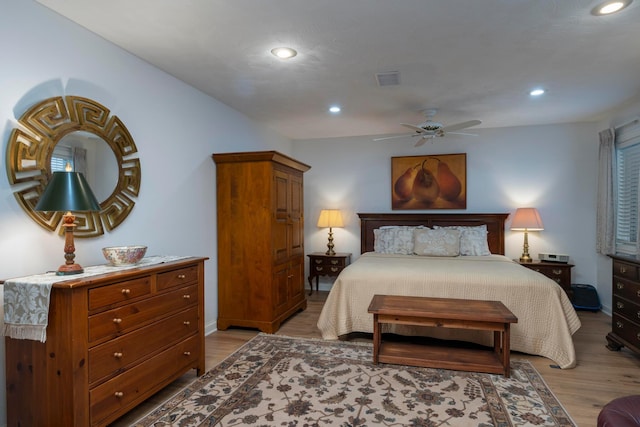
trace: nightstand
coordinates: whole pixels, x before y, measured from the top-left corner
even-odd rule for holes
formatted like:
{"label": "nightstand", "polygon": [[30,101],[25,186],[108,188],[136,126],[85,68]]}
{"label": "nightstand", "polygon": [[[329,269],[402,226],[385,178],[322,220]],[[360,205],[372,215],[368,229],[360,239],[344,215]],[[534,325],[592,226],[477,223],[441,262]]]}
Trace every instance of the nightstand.
{"label": "nightstand", "polygon": [[337,253],[334,255],[328,255],[322,252],[316,252],[308,254],[310,265],[310,274],[308,278],[310,289],[309,295],[313,294],[313,285],[312,281],[315,276],[316,282],[316,291],[318,291],[319,281],[319,277],[322,276],[337,277],[342,270],[350,263],[351,253]]}
{"label": "nightstand", "polygon": [[528,263],[520,262],[516,260],[520,265],[538,272],[556,281],[563,289],[571,300],[573,296],[573,293],[571,289],[571,268],[575,265],[571,264],[536,261]]}

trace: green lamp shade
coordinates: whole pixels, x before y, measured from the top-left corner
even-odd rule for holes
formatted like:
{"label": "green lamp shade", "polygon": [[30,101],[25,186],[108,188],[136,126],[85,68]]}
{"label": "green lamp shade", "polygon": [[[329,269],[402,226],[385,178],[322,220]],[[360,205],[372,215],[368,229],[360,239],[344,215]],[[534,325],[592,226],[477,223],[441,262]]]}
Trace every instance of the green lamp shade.
{"label": "green lamp shade", "polygon": [[78,172],[60,172],[54,172],[52,177],[35,207],[35,211],[100,211],[100,205],[90,187],[83,174]]}

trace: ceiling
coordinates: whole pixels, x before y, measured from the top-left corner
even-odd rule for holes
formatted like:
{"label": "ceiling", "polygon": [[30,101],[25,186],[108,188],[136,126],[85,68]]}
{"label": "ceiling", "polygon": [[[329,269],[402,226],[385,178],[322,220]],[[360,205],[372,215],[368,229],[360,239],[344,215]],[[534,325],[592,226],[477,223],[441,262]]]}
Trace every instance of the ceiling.
{"label": "ceiling", "polygon": [[[439,108],[436,120],[446,125],[473,119],[483,120],[478,128],[592,121],[640,93],[640,0],[615,15],[596,17],[589,13],[598,0],[162,0],[36,0],[51,9],[227,105],[293,139],[302,139],[407,133],[399,123],[422,123],[422,109]],[[378,86],[375,74],[399,71],[399,86]],[[270,54],[271,48],[288,45],[298,51],[297,57],[284,61]],[[527,92],[538,85],[548,91],[543,97],[531,98]],[[343,112],[336,116],[327,111],[331,104],[341,104]]]}

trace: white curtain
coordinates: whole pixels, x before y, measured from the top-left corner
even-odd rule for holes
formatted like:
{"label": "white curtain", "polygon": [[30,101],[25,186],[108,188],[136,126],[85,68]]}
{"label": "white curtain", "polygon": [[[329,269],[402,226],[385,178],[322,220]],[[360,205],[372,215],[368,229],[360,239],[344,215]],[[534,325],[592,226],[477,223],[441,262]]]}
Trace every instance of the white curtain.
{"label": "white curtain", "polygon": [[614,183],[613,176],[615,156],[615,132],[612,128],[601,131],[599,135],[600,140],[599,153],[598,184],[597,193],[597,212],[596,225],[597,229],[596,244],[596,249],[598,253],[605,255],[615,254],[614,203]]}

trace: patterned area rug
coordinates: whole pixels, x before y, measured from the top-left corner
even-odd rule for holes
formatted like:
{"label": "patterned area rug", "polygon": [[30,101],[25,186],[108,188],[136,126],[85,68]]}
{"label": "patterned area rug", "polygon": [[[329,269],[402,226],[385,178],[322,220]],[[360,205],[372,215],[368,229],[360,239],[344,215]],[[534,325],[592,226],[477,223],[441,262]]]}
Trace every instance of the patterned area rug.
{"label": "patterned area rug", "polygon": [[243,425],[266,426],[471,426],[576,426],[530,362],[511,361],[511,378],[495,375],[372,363],[372,348],[370,344],[301,339],[259,334],[215,368],[196,379],[187,387],[137,422],[134,426],[234,426]]}

